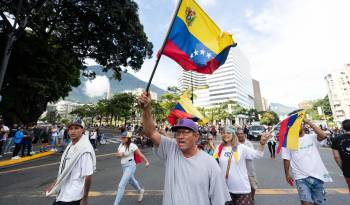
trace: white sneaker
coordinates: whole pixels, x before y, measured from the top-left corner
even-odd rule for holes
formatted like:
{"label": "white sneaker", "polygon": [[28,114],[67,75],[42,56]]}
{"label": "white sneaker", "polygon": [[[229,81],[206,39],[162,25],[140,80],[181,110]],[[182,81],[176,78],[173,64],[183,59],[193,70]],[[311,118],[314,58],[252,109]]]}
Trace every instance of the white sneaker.
{"label": "white sneaker", "polygon": [[138,202],[141,202],[143,199],[144,192],[145,190],[143,188],[139,191]]}
{"label": "white sneaker", "polygon": [[19,156],[14,156],[16,157],[12,157],[11,160],[14,160],[22,158]]}
{"label": "white sneaker", "polygon": [[4,156],[2,155],[0,155],[0,158]]}

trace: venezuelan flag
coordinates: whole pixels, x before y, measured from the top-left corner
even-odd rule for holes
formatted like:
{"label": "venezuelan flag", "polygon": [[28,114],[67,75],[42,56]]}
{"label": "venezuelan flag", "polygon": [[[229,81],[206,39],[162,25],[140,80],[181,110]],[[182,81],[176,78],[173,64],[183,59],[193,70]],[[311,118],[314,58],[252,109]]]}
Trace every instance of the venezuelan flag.
{"label": "venezuelan flag", "polygon": [[176,124],[177,119],[182,119],[184,118],[191,119],[197,122],[197,120],[199,124],[204,124],[208,122],[208,119],[203,116],[193,105],[187,95],[187,93],[186,93],[181,96],[179,101],[177,102],[175,106],[172,110],[167,118],[168,121],[172,126]]}
{"label": "venezuelan flag", "polygon": [[220,29],[200,7],[194,0],[182,0],[176,17],[169,33],[163,52],[163,54],[171,58],[179,64],[186,70],[190,70],[206,74],[211,74],[225,62],[231,47],[236,45],[231,34],[221,31]]}
{"label": "venezuelan flag", "polygon": [[300,131],[305,115],[305,111],[299,111],[299,112],[292,115],[283,120],[280,124],[280,128],[278,137],[279,141],[279,145],[277,149],[277,153],[279,153],[282,147],[283,147],[294,150],[298,150],[299,145],[299,141]]}

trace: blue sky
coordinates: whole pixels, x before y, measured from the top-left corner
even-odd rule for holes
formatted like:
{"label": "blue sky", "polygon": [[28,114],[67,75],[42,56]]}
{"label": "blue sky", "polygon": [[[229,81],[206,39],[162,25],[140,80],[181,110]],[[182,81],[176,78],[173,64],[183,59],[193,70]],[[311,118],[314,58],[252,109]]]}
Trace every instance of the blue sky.
{"label": "blue sky", "polygon": [[[329,72],[342,69],[346,63],[350,63],[350,28],[348,24],[350,17],[350,1],[345,0],[211,0],[197,0],[198,3],[219,26],[222,30],[231,32],[238,43],[238,47],[250,60],[252,77],[260,81],[263,96],[271,102],[277,102],[289,105],[296,106],[300,101],[325,97],[327,92],[324,78]],[[154,44],[154,54],[160,47],[177,2],[177,0],[136,0],[139,6],[139,13],[141,22],[149,39]],[[153,83],[163,88],[172,85],[177,85],[177,76],[181,68],[169,58],[163,56],[158,67]],[[154,57],[146,62],[138,73],[130,72],[144,81],[148,81],[155,59]]]}

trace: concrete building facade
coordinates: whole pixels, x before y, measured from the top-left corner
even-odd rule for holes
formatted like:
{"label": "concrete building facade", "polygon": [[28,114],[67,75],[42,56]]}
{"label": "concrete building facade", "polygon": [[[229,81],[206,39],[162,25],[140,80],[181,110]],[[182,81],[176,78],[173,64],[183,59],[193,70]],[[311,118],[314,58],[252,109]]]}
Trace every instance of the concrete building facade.
{"label": "concrete building facade", "polygon": [[[196,78],[193,74],[193,82],[197,82],[196,86],[201,87],[199,86],[208,87],[204,89],[198,89],[201,91],[194,91],[197,96],[194,102],[195,105],[200,107],[215,106],[219,105],[224,102],[229,101],[234,101],[238,103],[243,107],[248,109],[250,108],[254,108],[254,96],[252,80],[250,72],[250,65],[248,60],[241,51],[237,48],[233,48],[230,52],[228,57],[225,63],[217,70],[213,74],[209,75],[205,75],[205,80],[203,80],[202,75],[196,76]],[[182,75],[179,81],[179,85],[182,89],[189,81],[190,76],[188,75]]]}
{"label": "concrete building facade", "polygon": [[346,64],[348,65],[345,65],[345,69],[341,71],[336,71],[332,72],[325,76],[325,78],[324,78],[326,82],[328,95],[333,115],[334,121],[337,125],[340,125],[342,121],[346,119],[350,119],[350,64]]}
{"label": "concrete building facade", "polygon": [[260,85],[259,81],[258,81],[254,79],[252,79],[253,88],[254,94],[254,105],[255,109],[259,112],[264,110],[262,99],[260,87]]}

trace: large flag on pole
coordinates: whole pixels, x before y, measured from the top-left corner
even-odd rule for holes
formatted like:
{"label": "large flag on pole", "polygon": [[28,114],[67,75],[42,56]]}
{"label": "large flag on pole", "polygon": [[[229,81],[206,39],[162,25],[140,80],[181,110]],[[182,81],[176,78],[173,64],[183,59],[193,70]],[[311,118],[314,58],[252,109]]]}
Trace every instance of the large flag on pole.
{"label": "large flag on pole", "polygon": [[180,119],[186,118],[187,119],[191,119],[198,122],[200,124],[206,124],[209,120],[203,116],[193,105],[188,97],[187,93],[184,93],[171,111],[168,117],[167,118],[168,121],[172,126],[175,125],[177,120]]}
{"label": "large flag on pole", "polygon": [[293,150],[298,150],[299,146],[299,141],[300,131],[305,115],[305,111],[300,111],[288,117],[282,121],[281,120],[280,127],[278,137],[279,141],[279,145],[277,149],[277,153],[279,153],[282,147],[284,147]]}
{"label": "large flag on pole", "polygon": [[195,71],[200,73],[211,74],[225,62],[231,47],[236,45],[232,35],[226,32],[222,32],[220,29],[204,11],[200,7],[194,0],[182,0],[168,36],[162,53],[171,58],[183,67],[183,69]]}

